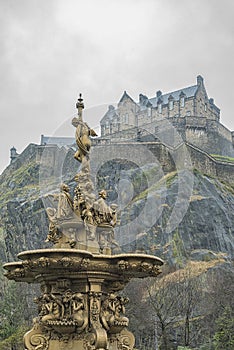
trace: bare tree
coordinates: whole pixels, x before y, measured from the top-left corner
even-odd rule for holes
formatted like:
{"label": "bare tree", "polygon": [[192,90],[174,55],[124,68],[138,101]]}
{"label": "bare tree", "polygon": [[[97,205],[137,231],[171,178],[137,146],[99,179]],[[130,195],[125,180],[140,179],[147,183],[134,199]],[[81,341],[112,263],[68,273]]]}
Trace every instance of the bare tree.
{"label": "bare tree", "polygon": [[159,327],[160,345],[160,349],[167,350],[171,348],[170,342],[171,336],[171,330],[176,322],[178,321],[178,309],[179,301],[181,296],[181,292],[178,284],[173,281],[170,281],[168,278],[162,277],[156,285],[148,285],[149,300],[152,307],[152,311],[156,316],[157,320],[157,324]]}

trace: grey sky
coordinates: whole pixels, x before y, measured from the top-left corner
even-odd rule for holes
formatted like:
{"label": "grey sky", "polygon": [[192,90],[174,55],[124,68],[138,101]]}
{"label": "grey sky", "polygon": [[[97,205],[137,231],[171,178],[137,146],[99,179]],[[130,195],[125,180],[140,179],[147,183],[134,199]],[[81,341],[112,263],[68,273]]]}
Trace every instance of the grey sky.
{"label": "grey sky", "polygon": [[[41,134],[53,135],[60,125],[75,113],[75,103],[79,92],[83,92],[86,107],[117,102],[125,89],[136,100],[140,92],[152,98],[158,89],[164,92],[195,84],[197,75],[201,74],[205,80],[205,84],[209,97],[213,97],[217,106],[221,108],[222,123],[233,130],[234,124],[232,115],[234,96],[233,88],[234,84],[234,2],[230,0],[87,0],[0,0],[0,77],[1,93],[0,97],[1,137],[0,173],[9,162],[9,149],[14,145],[20,153],[30,142],[39,143]],[[97,125],[102,115],[95,112],[93,116],[93,126]],[[71,125],[70,136],[74,132]]]}

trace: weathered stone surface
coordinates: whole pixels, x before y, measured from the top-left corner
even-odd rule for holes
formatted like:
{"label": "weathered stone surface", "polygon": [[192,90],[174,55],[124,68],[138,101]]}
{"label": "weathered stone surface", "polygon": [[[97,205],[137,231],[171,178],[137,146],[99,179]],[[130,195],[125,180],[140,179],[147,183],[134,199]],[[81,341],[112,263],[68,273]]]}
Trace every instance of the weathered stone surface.
{"label": "weathered stone surface", "polygon": [[[177,172],[169,172],[163,179],[162,174],[157,175],[157,169],[148,165],[142,169],[135,167],[131,168],[131,164],[125,161],[123,163],[119,160],[114,162],[107,162],[99,171],[97,185],[99,190],[105,187],[108,191],[109,199],[114,202],[121,195],[121,224],[116,233],[124,251],[144,251],[161,257],[173,263],[188,257],[193,249],[206,249],[216,252],[221,251],[229,256],[233,256],[234,191],[232,186],[225,179],[224,183],[217,179],[195,171],[192,191],[185,180],[183,184],[183,191],[189,199],[188,207],[182,221],[171,233],[167,230],[168,222],[176,202],[182,201],[183,197],[178,198],[179,188]],[[5,254],[8,261],[15,259],[18,252],[29,249],[38,249],[46,246],[44,242],[48,232],[48,220],[46,215],[42,198],[39,192],[38,174],[35,167],[30,177],[30,186],[19,181],[25,168],[20,167],[14,171],[11,168],[11,176],[7,180],[4,173],[0,179],[0,193],[2,197],[1,206],[2,252],[1,254],[5,261]],[[153,173],[155,185],[148,189],[147,177]],[[127,221],[134,222],[134,237],[126,225]],[[147,203],[148,209],[144,219],[139,215]],[[184,210],[183,206],[179,205],[177,209],[177,215],[182,215]],[[158,217],[152,225],[149,220],[156,215]],[[70,186],[72,190],[75,184],[71,176]],[[15,187],[9,189],[9,182],[16,183]],[[120,189],[118,189],[118,183],[121,179]],[[71,175],[66,169],[66,176]],[[71,164],[68,159],[66,164]],[[148,219],[149,223],[145,225]]]}

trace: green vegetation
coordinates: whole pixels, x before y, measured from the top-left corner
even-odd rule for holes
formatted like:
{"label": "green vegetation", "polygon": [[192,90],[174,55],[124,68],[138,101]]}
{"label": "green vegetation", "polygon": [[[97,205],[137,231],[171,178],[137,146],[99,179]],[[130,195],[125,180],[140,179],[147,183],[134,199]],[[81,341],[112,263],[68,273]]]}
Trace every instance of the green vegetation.
{"label": "green vegetation", "polygon": [[221,179],[217,179],[217,177],[213,176],[212,176],[209,174],[203,173],[197,169],[195,167],[193,170],[194,175],[198,177],[200,176],[200,177],[204,176],[209,179],[212,180],[213,180],[214,185],[222,192],[229,192],[233,194],[234,194],[234,185],[231,184],[226,181],[225,181]]}
{"label": "green vegetation", "polygon": [[186,253],[183,241],[179,233],[178,227],[173,235],[173,238],[171,243],[172,245],[172,250],[173,256],[175,260],[177,267],[181,267],[181,269],[184,265]]}
{"label": "green vegetation", "polygon": [[24,350],[22,342],[23,335],[28,328],[25,319],[28,307],[26,302],[26,298],[25,294],[23,290],[23,285],[18,283],[6,281],[3,276],[3,270],[1,265],[0,272],[1,298],[0,303],[0,350]]}
{"label": "green vegetation", "polygon": [[15,170],[4,182],[0,184],[0,209],[9,201],[17,197],[27,197],[29,194],[33,198],[38,197],[39,189],[39,164],[34,161],[26,164],[27,165],[22,165],[19,169]]}
{"label": "green vegetation", "polygon": [[224,156],[215,154],[210,154],[212,157],[219,161],[225,162],[234,163],[234,158],[228,156]]}
{"label": "green vegetation", "polygon": [[0,341],[0,350],[23,350],[25,349],[23,343],[23,337],[26,332],[28,329],[28,327],[24,326],[19,326],[14,333],[7,338],[2,341]]}
{"label": "green vegetation", "polygon": [[219,317],[216,322],[216,334],[215,332],[214,338],[215,350],[219,350],[234,349],[234,312],[231,308],[230,306],[226,306],[223,312]]}
{"label": "green vegetation", "polygon": [[135,202],[145,198],[151,193],[158,190],[163,186],[165,186],[168,188],[170,187],[177,177],[178,175],[177,171],[176,171],[169,173],[162,177],[160,180],[150,187],[143,191],[138,195],[134,198],[133,202]]}

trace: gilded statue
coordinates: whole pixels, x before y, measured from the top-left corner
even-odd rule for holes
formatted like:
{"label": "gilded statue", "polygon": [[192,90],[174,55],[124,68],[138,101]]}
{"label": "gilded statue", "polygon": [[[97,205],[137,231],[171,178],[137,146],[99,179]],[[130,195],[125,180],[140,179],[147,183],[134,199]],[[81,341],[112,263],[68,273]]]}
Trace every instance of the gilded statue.
{"label": "gilded statue", "polygon": [[105,190],[101,190],[99,193],[99,198],[93,203],[93,207],[97,224],[110,224],[110,223],[112,219],[112,211],[110,207],[106,204],[107,193]]}
{"label": "gilded statue", "polygon": [[112,330],[117,327],[125,327],[127,326],[129,321],[127,317],[123,316],[125,315],[125,305],[128,301],[128,298],[126,298],[110,293],[106,299],[102,302],[101,312],[100,314],[102,323],[106,330]]}
{"label": "gilded statue", "polygon": [[60,230],[59,232],[57,217],[56,218],[57,210],[54,208],[48,207],[46,210],[49,220],[49,231],[46,239],[45,242],[49,242],[50,241],[54,243],[56,243],[59,241],[60,235]]}
{"label": "gilded statue", "polygon": [[60,300],[57,298],[52,294],[48,295],[49,294],[44,294],[42,298],[42,311],[44,315],[41,317],[41,321],[44,322],[52,320],[56,320],[60,319],[63,312],[63,306]]}
{"label": "gilded statue", "polygon": [[72,124],[76,129],[75,137],[78,148],[77,152],[75,153],[74,158],[78,160],[79,162],[83,162],[84,157],[88,157],[91,145],[91,141],[90,136],[97,136],[96,132],[88,126],[88,124],[83,121],[82,116],[82,109],[84,108],[83,101],[83,100],[80,93],[80,97],[77,102],[76,106],[78,109],[78,117],[74,117],[72,120]]}
{"label": "gilded statue", "polygon": [[67,219],[72,217],[73,215],[73,202],[70,195],[69,191],[69,187],[65,184],[63,182],[60,187],[60,194],[56,195],[58,196],[53,197],[58,200],[57,218],[60,220],[61,219]]}
{"label": "gilded statue", "polygon": [[73,218],[74,216],[73,205],[73,201],[71,197],[69,192],[69,188],[66,184],[62,183],[60,186],[60,193],[58,194],[49,194],[45,197],[50,198],[57,203],[57,208],[52,207],[48,207],[46,210],[49,220],[49,231],[46,240],[46,242],[50,241],[57,244],[61,236],[60,225],[60,224]]}
{"label": "gilded statue", "polygon": [[[119,246],[114,237],[114,227],[117,222],[117,204],[108,205],[106,201],[107,197],[107,193],[104,189],[100,191],[97,199],[95,194],[93,185],[90,174],[90,164],[89,155],[91,144],[90,136],[97,136],[94,130],[89,127],[82,119],[82,111],[84,107],[81,94],[76,106],[78,110],[78,116],[72,119],[72,123],[76,128],[76,132],[75,136],[78,149],[74,156],[82,165],[79,173],[75,175],[74,179],[77,183],[75,188],[73,198],[69,192],[69,188],[65,183],[61,184],[59,194],[50,194],[46,196],[53,199],[53,206],[47,208],[47,214],[49,218],[49,231],[46,241],[50,241],[58,247],[66,247],[75,248],[86,245],[88,250],[89,245],[98,252],[104,253],[111,252],[112,248],[119,252]],[[83,232],[77,230],[82,220],[83,222]]]}
{"label": "gilded statue", "polygon": [[76,326],[83,329],[87,326],[87,312],[84,297],[82,293],[77,292],[75,293],[70,290],[66,290],[63,295],[60,293],[56,295],[52,294],[44,294],[40,297],[35,299],[35,301],[38,305],[39,312],[39,316],[42,323],[48,323],[48,321],[53,321],[62,322],[68,320],[73,320]]}
{"label": "gilded statue", "polygon": [[55,222],[56,217],[57,221],[61,221],[69,219],[73,217],[73,201],[70,195],[68,185],[67,185],[63,183],[60,186],[60,193],[52,194],[48,194],[47,197],[53,199],[53,201],[57,202],[57,208],[56,213],[51,211],[49,213],[49,220],[50,218],[52,222]]}

